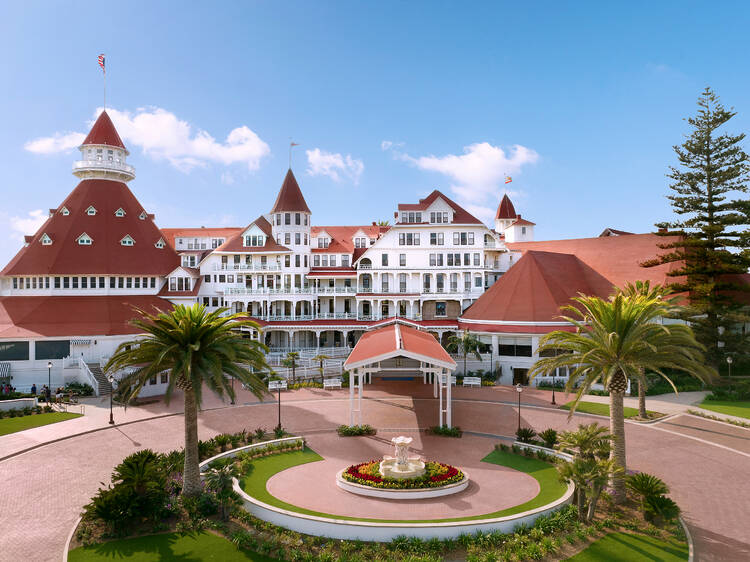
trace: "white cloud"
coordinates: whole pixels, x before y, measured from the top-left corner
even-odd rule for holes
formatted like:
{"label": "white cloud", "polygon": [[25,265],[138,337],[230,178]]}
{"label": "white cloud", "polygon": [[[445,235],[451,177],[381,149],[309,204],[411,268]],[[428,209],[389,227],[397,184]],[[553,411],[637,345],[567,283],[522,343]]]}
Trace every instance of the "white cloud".
{"label": "white cloud", "polygon": [[453,180],[450,189],[456,195],[460,203],[479,218],[485,221],[491,220],[495,211],[490,205],[496,205],[504,184],[504,177],[518,175],[524,166],[535,163],[539,157],[535,150],[519,145],[514,145],[506,149],[483,142],[465,146],[463,154],[455,155],[414,157],[394,151],[394,157],[411,163],[420,169],[440,173]]}
{"label": "white cloud", "polygon": [[383,140],[381,143],[381,150],[386,151],[387,151],[393,148],[399,148],[404,146],[406,144],[403,142],[396,142],[388,140]]}
{"label": "white cloud", "polygon": [[82,133],[73,132],[71,133],[57,133],[50,137],[43,137],[25,143],[24,148],[28,151],[39,154],[49,154],[63,152],[69,152],[78,147],[84,140],[86,136]]}
{"label": "white cloud", "polygon": [[351,179],[355,185],[358,184],[361,175],[364,169],[364,165],[362,160],[353,158],[348,154],[345,156],[339,153],[330,153],[315,147],[315,149],[306,151],[308,162],[307,174],[312,175],[322,175],[330,177],[333,181],[340,182],[342,175]]}
{"label": "white cloud", "polygon": [[37,209],[29,212],[26,217],[18,217],[16,216],[10,217],[9,221],[12,232],[12,238],[19,240],[23,238],[24,235],[33,235],[42,225],[47,220],[49,215],[41,209]]}
{"label": "white cloud", "polygon": [[[116,110],[111,108],[107,110],[124,142],[130,149],[139,148],[147,155],[157,160],[165,160],[181,171],[187,172],[196,167],[205,167],[212,163],[227,165],[239,163],[247,166],[250,171],[258,169],[263,158],[270,154],[270,147],[254,131],[244,125],[231,130],[223,142],[218,141],[206,131],[195,128],[185,120],[181,120],[174,114],[164,109],[156,107],[140,108],[133,112]],[[43,137],[26,143],[25,148],[30,151],[40,153],[62,152],[79,145],[85,137],[83,133],[70,133],[63,135],[58,133],[50,137]]]}

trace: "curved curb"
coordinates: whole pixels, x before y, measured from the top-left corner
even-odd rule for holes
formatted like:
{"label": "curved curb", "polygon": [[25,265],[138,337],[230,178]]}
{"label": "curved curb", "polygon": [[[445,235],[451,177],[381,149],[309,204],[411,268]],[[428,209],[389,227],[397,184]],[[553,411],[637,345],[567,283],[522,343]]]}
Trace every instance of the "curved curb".
{"label": "curved curb", "polygon": [[69,550],[72,539],[76,530],[82,519],[82,516],[79,516],[72,528],[67,538],[63,552],[62,558],[62,562],[67,562],[68,558]]}
{"label": "curved curb", "polygon": [[399,489],[377,488],[372,487],[349,482],[343,479],[342,475],[345,469],[341,469],[336,475],[336,483],[339,488],[347,492],[357,495],[389,500],[401,500],[424,499],[449,496],[464,491],[470,483],[469,474],[462,470],[465,477],[461,480],[445,486],[431,488]]}
{"label": "curved curb", "polygon": [[677,517],[685,533],[688,544],[689,550],[689,555],[688,562],[694,562],[694,542],[688,526],[686,522],[682,516]]}

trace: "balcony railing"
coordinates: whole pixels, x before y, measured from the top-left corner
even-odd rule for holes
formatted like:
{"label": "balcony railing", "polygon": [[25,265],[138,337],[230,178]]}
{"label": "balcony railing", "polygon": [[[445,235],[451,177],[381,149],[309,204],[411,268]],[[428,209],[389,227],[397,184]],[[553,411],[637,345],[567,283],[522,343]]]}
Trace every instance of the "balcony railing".
{"label": "balcony railing", "polygon": [[111,170],[123,173],[135,177],[135,168],[125,163],[106,160],[81,160],[73,163],[73,171],[90,169],[97,170]]}
{"label": "balcony railing", "polygon": [[223,263],[221,264],[214,264],[214,271],[279,271],[282,268],[277,264],[251,264],[241,263],[237,264],[233,263]]}
{"label": "balcony railing", "polygon": [[310,287],[305,288],[296,287],[262,288],[230,287],[225,289],[224,295],[281,295],[285,294],[314,295],[356,294],[356,289],[351,287],[318,288]]}

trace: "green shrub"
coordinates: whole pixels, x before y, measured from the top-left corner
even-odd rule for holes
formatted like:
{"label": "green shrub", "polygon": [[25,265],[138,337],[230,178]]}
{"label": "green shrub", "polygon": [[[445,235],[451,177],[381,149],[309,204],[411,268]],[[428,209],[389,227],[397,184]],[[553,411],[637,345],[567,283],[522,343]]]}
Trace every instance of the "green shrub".
{"label": "green shrub", "polygon": [[255,440],[256,439],[257,441],[261,441],[264,439],[266,432],[265,428],[261,427],[254,429]]}
{"label": "green shrub", "polygon": [[286,433],[285,431],[281,425],[277,425],[274,429],[274,434],[275,438],[279,439],[284,437]]}
{"label": "green shrub", "polygon": [[516,436],[519,441],[525,443],[530,443],[536,435],[536,431],[532,428],[526,427],[520,427],[516,432]]}
{"label": "green shrub", "polygon": [[557,443],[558,439],[558,435],[557,431],[551,428],[549,428],[539,433],[539,437],[544,441],[545,447],[549,448],[553,448]]}
{"label": "green shrub", "polygon": [[433,426],[429,428],[430,433],[441,436],[459,438],[462,436],[462,430],[458,426],[449,427],[446,425],[441,426]]}
{"label": "green shrub", "polygon": [[339,436],[368,436],[376,434],[376,430],[371,426],[367,424],[362,425],[354,425],[350,426],[346,425],[341,425],[337,428],[337,432]]}
{"label": "green shrub", "polygon": [[219,434],[213,438],[213,442],[218,446],[221,452],[225,452],[228,446],[231,442],[231,437],[226,434]]}
{"label": "green shrub", "polygon": [[648,497],[664,495],[669,493],[668,486],[659,478],[650,474],[644,473],[638,473],[627,476],[626,481],[627,487],[637,494],[641,496],[643,504]]}
{"label": "green shrub", "polygon": [[65,391],[75,393],[81,396],[94,396],[94,390],[92,386],[86,383],[75,382],[65,383]]}
{"label": "green shrub", "polygon": [[646,520],[658,526],[662,525],[667,521],[671,521],[677,518],[680,514],[680,510],[676,503],[670,498],[663,495],[646,497],[644,501],[644,516]]}

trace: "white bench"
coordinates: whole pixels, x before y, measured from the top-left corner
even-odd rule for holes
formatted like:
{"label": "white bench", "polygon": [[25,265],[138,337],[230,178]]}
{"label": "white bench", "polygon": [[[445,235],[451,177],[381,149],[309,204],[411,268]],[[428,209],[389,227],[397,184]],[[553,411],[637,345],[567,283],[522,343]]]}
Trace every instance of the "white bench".
{"label": "white bench", "polygon": [[466,387],[481,387],[481,378],[479,377],[464,377],[463,380],[463,386]]}
{"label": "white bench", "polygon": [[287,390],[288,388],[286,380],[273,380],[268,383],[268,391],[277,390]]}
{"label": "white bench", "polygon": [[323,389],[330,389],[335,388],[342,389],[342,379],[338,377],[334,378],[328,378],[324,379],[323,384]]}

